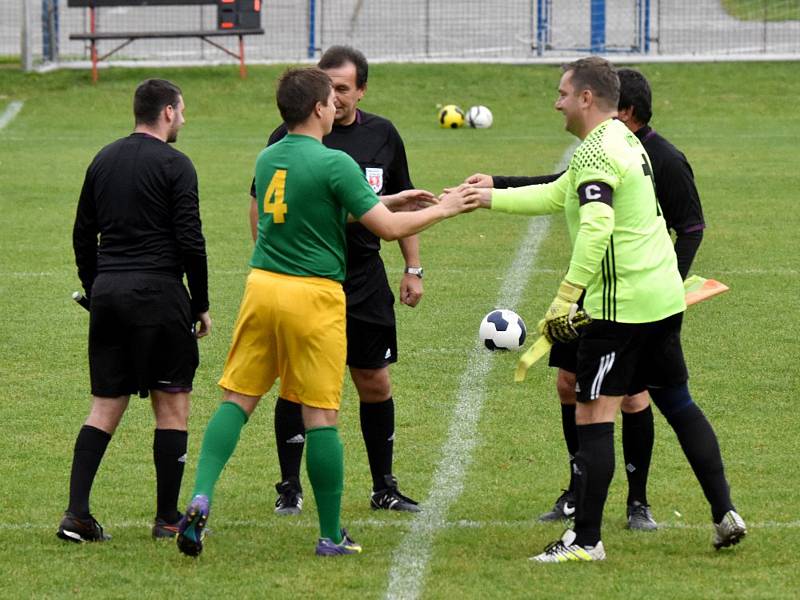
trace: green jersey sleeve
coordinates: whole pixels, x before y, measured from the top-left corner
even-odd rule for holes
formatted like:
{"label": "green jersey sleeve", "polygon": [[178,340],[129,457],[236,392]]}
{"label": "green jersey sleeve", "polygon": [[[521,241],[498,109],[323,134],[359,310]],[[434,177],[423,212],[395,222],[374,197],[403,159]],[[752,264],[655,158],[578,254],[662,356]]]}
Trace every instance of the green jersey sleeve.
{"label": "green jersey sleeve", "polygon": [[492,210],[509,213],[528,215],[542,215],[555,213],[563,210],[567,191],[569,184],[569,179],[566,172],[556,180],[550,183],[513,188],[497,189],[492,189]]}
{"label": "green jersey sleeve", "polygon": [[569,270],[565,278],[569,282],[585,289],[595,277],[605,255],[609,240],[613,232],[615,220],[613,209],[607,204],[599,202],[590,202],[579,209],[580,220],[571,258]]}
{"label": "green jersey sleeve", "polygon": [[340,151],[331,151],[331,158],[332,164],[330,169],[331,175],[330,184],[336,196],[344,208],[357,219],[363,215],[377,204],[380,200],[370,186],[357,163],[348,155]]}

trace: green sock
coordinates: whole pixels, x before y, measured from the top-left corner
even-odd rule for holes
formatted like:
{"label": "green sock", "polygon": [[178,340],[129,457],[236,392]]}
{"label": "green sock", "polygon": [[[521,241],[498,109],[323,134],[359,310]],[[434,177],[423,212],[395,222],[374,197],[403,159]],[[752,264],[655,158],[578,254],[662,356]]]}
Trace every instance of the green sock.
{"label": "green sock", "polygon": [[203,439],[198,464],[194,491],[193,495],[206,495],[211,502],[215,485],[224,467],[236,448],[242,428],[249,418],[239,405],[231,402],[223,402],[212,417],[206,429]]}
{"label": "green sock", "polygon": [[329,426],[310,429],[306,431],[306,464],[308,475],[316,501],[320,526],[321,537],[326,537],[337,543],[341,542],[340,515],[344,473],[343,456],[343,446],[336,427]]}

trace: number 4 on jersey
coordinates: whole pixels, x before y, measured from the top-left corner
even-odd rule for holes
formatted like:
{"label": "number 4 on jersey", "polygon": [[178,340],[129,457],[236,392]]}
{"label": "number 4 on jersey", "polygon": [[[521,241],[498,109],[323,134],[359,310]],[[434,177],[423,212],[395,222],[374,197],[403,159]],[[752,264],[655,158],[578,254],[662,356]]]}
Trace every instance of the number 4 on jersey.
{"label": "number 4 on jersey", "polygon": [[266,191],[263,204],[263,212],[273,214],[273,222],[277,224],[285,222],[285,215],[288,209],[287,205],[284,202],[284,196],[287,170],[278,168],[275,172]]}

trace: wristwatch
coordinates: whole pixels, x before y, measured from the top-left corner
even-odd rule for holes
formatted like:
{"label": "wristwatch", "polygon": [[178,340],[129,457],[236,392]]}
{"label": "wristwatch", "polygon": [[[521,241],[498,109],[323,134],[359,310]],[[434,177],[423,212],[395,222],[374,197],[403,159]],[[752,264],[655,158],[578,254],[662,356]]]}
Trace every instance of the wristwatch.
{"label": "wristwatch", "polygon": [[423,269],[420,265],[420,267],[405,267],[404,272],[404,273],[414,275],[421,279],[423,278]]}

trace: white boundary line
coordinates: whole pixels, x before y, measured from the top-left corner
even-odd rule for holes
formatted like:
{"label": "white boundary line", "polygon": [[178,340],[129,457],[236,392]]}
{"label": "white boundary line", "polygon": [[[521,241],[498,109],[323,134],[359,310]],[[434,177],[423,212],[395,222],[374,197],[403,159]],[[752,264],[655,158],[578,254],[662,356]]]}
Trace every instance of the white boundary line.
{"label": "white boundary line", "polygon": [[2,131],[17,115],[21,110],[24,104],[23,102],[19,101],[13,101],[7,106],[5,110],[0,116],[0,131]]}
{"label": "white boundary line", "polygon": [[[462,374],[448,434],[442,449],[442,455],[433,477],[431,493],[423,503],[423,511],[415,514],[408,530],[395,551],[389,577],[386,594],[387,599],[416,600],[421,595],[432,546],[436,534],[447,526],[446,517],[451,506],[461,495],[464,481],[478,437],[477,428],[486,393],[485,381],[493,362],[493,356],[476,344],[469,355],[466,366]],[[539,245],[549,230],[549,218],[533,218],[512,262],[504,277],[496,306],[513,309],[518,303],[535,266]],[[563,153],[559,166],[563,169],[577,146],[577,141]]]}

